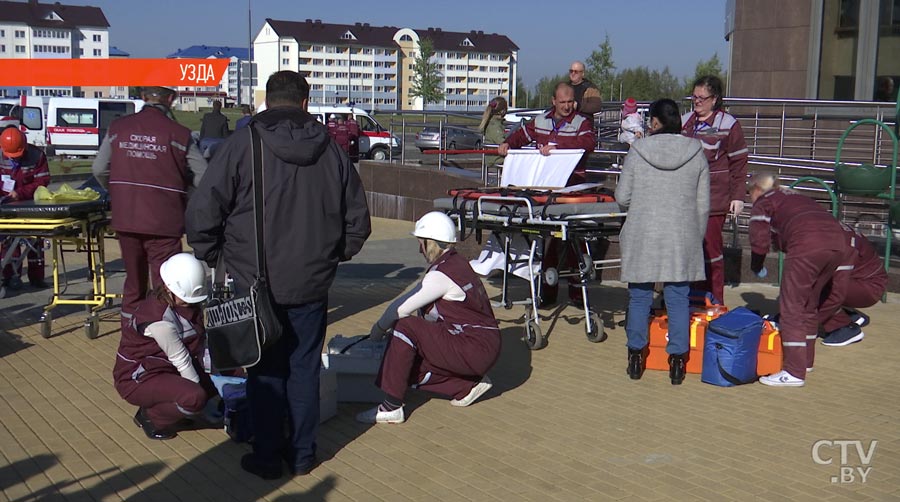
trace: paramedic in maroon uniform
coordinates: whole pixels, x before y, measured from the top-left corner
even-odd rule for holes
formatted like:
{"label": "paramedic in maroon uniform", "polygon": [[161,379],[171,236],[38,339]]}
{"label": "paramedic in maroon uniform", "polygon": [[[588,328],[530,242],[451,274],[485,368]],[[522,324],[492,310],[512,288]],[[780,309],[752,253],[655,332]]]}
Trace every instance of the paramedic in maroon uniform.
{"label": "paramedic in maroon uniform", "polygon": [[164,440],[175,437],[177,424],[184,419],[199,417],[208,400],[217,393],[201,362],[205,346],[205,334],[201,304],[206,298],[206,273],[203,264],[188,253],[178,253],[161,264],[162,283],[157,285],[149,297],[140,303],[127,324],[123,323],[122,334],[113,371],[115,389],[124,400],[138,407],[133,421],[142,429],[149,439]]}
{"label": "paramedic in maroon uniform", "polygon": [[159,269],[161,263],[182,250],[181,238],[184,233],[184,214],[189,189],[198,185],[207,165],[188,128],[177,123],[169,110],[176,98],[175,90],[164,87],[145,87],[142,92],[146,104],[140,112],[119,118],[112,123],[93,163],[92,170],[99,183],[109,189],[112,211],[111,228],[117,232],[126,274],[123,290],[122,315],[124,324],[148,292],[150,278],[154,287],[160,284]]}
{"label": "paramedic in maroon uniform", "polygon": [[727,214],[736,219],[743,209],[746,192],[746,169],[749,152],[741,126],[737,119],[723,109],[723,85],[720,78],[713,76],[704,76],[695,81],[692,94],[693,110],[682,117],[682,134],[700,140],[708,161],[710,173],[710,214],[703,243],[704,254],[706,262],[706,280],[697,286],[710,292],[720,301],[724,301],[725,270],[722,232]]}
{"label": "paramedic in maroon uniform", "polygon": [[784,357],[784,369],[778,373],[760,378],[761,383],[772,386],[804,386],[807,371],[813,367],[818,329],[820,300],[823,292],[836,273],[850,261],[853,250],[848,244],[842,226],[828,211],[812,199],[788,189],[780,188],[774,176],[769,174],[756,174],[749,181],[749,191],[753,206],[750,220],[751,268],[758,276],[765,277],[767,272],[764,266],[765,257],[771,245],[785,253],[785,259],[779,299],[780,315],[779,321]]}
{"label": "paramedic in maroon uniform", "polygon": [[819,309],[819,320],[825,332],[822,343],[827,346],[845,346],[862,340],[864,336],[861,328],[868,323],[868,317],[855,311],[848,313],[847,309],[865,308],[874,305],[883,295],[886,289],[888,278],[883,259],[879,257],[873,245],[863,236],[846,225],[842,224],[845,239],[853,250],[850,254],[850,260],[839,268],[824,293],[825,298]]}
{"label": "paramedic in maroon uniform", "polygon": [[[396,299],[372,328],[371,337],[377,341],[391,332],[376,384],[387,394],[384,403],[357,415],[357,420],[364,423],[401,423],[405,421],[403,404],[407,388],[411,386],[451,397],[450,405],[461,407],[470,405],[491,388],[492,384],[486,374],[494,365],[499,355],[501,344],[500,332],[489,299],[480,279],[470,267],[467,260],[457,253],[453,245],[457,240],[455,223],[442,212],[430,212],[417,221],[413,234],[418,238],[420,251],[431,265],[421,283],[416,288]],[[422,317],[413,315],[421,309]]]}

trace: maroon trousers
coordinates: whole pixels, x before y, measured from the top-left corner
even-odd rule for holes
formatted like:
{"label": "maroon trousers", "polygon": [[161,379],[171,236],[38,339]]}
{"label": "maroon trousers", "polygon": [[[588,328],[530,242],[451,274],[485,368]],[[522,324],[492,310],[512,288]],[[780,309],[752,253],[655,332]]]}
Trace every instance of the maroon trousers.
{"label": "maroon trousers", "polygon": [[173,369],[171,373],[159,373],[139,382],[135,382],[134,390],[129,393],[126,400],[130,404],[144,408],[147,415],[156,429],[163,430],[170,429],[183,419],[192,417],[201,413],[209,399],[217,393],[209,376],[203,369],[200,363],[194,358],[194,366],[200,378],[200,383],[196,383],[180,376],[178,372]]}
{"label": "maroon trousers", "polygon": [[456,330],[455,325],[444,322],[431,322],[419,317],[409,317],[398,320],[388,343],[376,383],[389,397],[403,402],[407,390],[410,386],[459,399],[465,397],[470,391],[493,366],[499,356],[501,342],[499,330],[475,327],[464,327],[461,332]]}
{"label": "maroon trousers", "polygon": [[705,263],[706,280],[692,284],[693,289],[710,292],[718,300],[724,303],[724,293],[725,271],[723,250],[724,246],[722,233],[725,221],[726,215],[710,215],[708,221],[703,243],[703,248]]}
{"label": "maroon trousers", "polygon": [[831,280],[837,268],[843,260],[843,253],[837,250],[820,249],[798,256],[786,255],[780,293],[780,328],[784,358],[784,369],[796,378],[805,379],[807,368],[813,368],[819,320],[818,309],[822,292]]}
{"label": "maroon trousers", "polygon": [[122,232],[117,232],[118,239],[125,268],[126,277],[124,283],[123,290],[122,313],[131,315],[136,309],[140,301],[146,297],[151,285],[150,278],[154,287],[161,283],[159,269],[162,263],[170,257],[182,251],[182,245],[181,238]]}
{"label": "maroon trousers", "polygon": [[[43,244],[43,239],[30,239],[31,243],[38,250],[36,251],[29,249],[27,256],[27,274],[30,282],[34,283],[43,281],[45,277],[45,266]],[[15,275],[21,276],[21,267],[14,271],[12,264],[7,264],[2,271],[2,276],[3,280],[8,280]],[[5,239],[0,247],[0,256],[5,256],[8,250],[8,244]],[[21,254],[21,245],[13,250],[13,257],[18,258]]]}
{"label": "maroon trousers", "polygon": [[[822,303],[835,304],[839,307],[835,309],[823,309],[819,311],[819,323],[823,325],[824,331],[830,332],[850,324],[851,319],[843,307],[847,307],[856,309],[870,307],[880,300],[886,289],[886,281],[878,279],[874,280],[856,280],[850,279],[844,287],[844,298],[836,301],[829,297]],[[827,290],[825,294],[831,294]]]}

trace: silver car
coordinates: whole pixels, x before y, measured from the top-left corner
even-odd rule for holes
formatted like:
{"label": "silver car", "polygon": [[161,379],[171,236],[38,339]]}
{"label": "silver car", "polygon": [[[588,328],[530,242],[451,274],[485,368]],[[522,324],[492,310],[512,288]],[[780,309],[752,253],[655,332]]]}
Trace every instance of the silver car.
{"label": "silver car", "polygon": [[[480,149],[482,144],[482,135],[473,130],[462,127],[454,126],[448,126],[443,128],[445,139],[444,145],[446,149],[455,150]],[[440,128],[433,126],[425,126],[422,131],[416,134],[415,141],[415,146],[422,151],[434,149],[440,149],[442,146],[440,139]]]}

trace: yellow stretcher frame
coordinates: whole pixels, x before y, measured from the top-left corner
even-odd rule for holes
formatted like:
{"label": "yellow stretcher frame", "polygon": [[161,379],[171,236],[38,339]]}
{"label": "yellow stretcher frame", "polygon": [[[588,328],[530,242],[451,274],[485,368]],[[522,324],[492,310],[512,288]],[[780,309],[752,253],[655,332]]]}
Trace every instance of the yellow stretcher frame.
{"label": "yellow stretcher frame", "polygon": [[[112,304],[112,300],[122,295],[108,293],[105,266],[105,240],[104,235],[109,225],[109,219],[105,212],[97,212],[82,217],[50,218],[25,217],[21,218],[0,218],[0,233],[10,237],[37,238],[47,239],[51,244],[53,288],[53,295],[50,302],[46,305],[40,319],[41,325],[41,335],[48,339],[52,333],[52,310],[59,305],[85,305],[88,314],[84,326],[85,335],[91,340],[99,335],[99,311]],[[65,288],[60,288],[60,278],[65,276],[65,269],[60,276],[60,264],[64,265],[63,254],[67,252],[82,252],[87,254],[88,268],[88,276],[92,285],[92,293],[82,298],[64,297]],[[66,249],[67,243],[75,247]]]}

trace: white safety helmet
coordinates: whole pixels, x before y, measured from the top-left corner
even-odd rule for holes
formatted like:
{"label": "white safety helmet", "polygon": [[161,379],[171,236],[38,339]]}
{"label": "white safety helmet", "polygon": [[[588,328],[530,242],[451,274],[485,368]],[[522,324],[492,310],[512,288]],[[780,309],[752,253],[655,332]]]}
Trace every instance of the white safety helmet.
{"label": "white safety helmet", "polygon": [[190,253],[179,253],[166,260],[160,267],[160,276],[165,285],[175,296],[188,303],[192,304],[201,302],[207,299],[207,283],[206,270],[203,264]]}
{"label": "white safety helmet", "polygon": [[415,229],[411,234],[417,237],[447,243],[457,243],[457,229],[452,219],[444,213],[437,211],[433,211],[426,214],[416,222]]}

